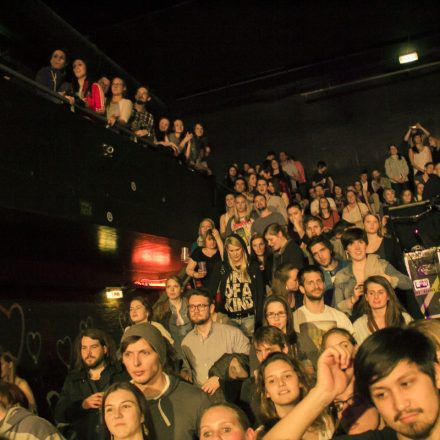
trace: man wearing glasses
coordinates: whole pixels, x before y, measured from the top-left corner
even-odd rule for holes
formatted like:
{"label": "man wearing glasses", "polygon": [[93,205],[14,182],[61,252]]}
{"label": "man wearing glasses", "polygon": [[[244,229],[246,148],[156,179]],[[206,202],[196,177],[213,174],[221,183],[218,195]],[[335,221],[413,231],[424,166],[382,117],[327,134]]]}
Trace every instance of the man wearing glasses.
{"label": "man wearing glasses", "polygon": [[190,291],[188,295],[188,305],[189,317],[194,327],[184,338],[181,345],[184,359],[184,366],[182,372],[189,380],[201,388],[203,391],[212,396],[220,387],[219,377],[215,376],[209,377],[209,370],[218,359],[224,354],[242,353],[248,355],[250,347],[249,339],[236,327],[224,324],[213,322],[212,315],[215,311],[215,307],[208,292],[202,289]]}

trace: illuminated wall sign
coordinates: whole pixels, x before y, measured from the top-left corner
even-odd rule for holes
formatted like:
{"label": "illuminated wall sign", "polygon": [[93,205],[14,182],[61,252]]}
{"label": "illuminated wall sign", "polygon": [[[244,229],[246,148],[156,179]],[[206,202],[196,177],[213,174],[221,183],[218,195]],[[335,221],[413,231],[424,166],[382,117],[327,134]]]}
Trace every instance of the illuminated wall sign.
{"label": "illuminated wall sign", "polygon": [[121,288],[117,287],[107,287],[105,290],[106,295],[107,299],[122,299],[123,297],[123,292]]}
{"label": "illuminated wall sign", "polygon": [[399,63],[402,64],[413,62],[418,60],[418,53],[414,51],[414,52],[409,53],[402,55],[399,56]]}

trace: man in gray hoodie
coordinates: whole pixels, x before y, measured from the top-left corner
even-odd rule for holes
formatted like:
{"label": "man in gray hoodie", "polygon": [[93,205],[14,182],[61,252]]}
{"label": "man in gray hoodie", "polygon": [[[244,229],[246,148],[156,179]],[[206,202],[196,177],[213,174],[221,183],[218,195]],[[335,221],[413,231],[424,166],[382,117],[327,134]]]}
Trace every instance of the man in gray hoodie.
{"label": "man in gray hoodie", "polygon": [[151,423],[149,427],[152,437],[164,440],[192,440],[196,436],[198,419],[202,411],[209,405],[209,401],[205,394],[200,389],[164,372],[164,367],[166,360],[166,342],[158,330],[150,324],[142,323],[131,326],[124,334],[121,341],[121,350],[122,360],[134,384],[144,393],[149,405],[149,416]]}

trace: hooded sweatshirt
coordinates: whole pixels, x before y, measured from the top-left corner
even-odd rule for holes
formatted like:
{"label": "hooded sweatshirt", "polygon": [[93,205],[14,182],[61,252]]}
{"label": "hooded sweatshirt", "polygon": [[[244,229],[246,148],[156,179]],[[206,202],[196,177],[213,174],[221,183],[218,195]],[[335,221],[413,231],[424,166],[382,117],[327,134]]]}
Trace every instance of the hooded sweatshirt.
{"label": "hooded sweatshirt", "polygon": [[63,436],[59,433],[57,429],[46,420],[37,416],[28,410],[19,406],[12,406],[7,412],[4,418],[0,423],[0,439],[23,440],[65,440]]}
{"label": "hooded sweatshirt", "polygon": [[259,268],[259,264],[254,260],[250,260],[245,243],[239,235],[233,234],[240,242],[248,260],[248,266],[247,271],[249,275],[250,282],[246,283],[239,279],[239,274],[233,270],[229,262],[227,251],[225,251],[225,257],[224,262],[218,261],[213,269],[209,287],[210,294],[212,298],[216,298],[217,290],[221,293],[220,311],[228,315],[228,317],[234,317],[234,307],[240,309],[240,304],[245,303],[244,298],[250,296],[252,300],[252,307],[248,309],[251,313],[255,314],[255,328],[260,327],[262,320],[262,313],[265,290],[264,282]]}
{"label": "hooded sweatshirt", "polygon": [[149,430],[154,438],[162,440],[191,440],[196,438],[198,420],[202,412],[210,403],[205,393],[198,388],[185,382],[174,376],[166,376],[169,386],[160,396],[154,399],[148,400],[148,406],[150,418]]}

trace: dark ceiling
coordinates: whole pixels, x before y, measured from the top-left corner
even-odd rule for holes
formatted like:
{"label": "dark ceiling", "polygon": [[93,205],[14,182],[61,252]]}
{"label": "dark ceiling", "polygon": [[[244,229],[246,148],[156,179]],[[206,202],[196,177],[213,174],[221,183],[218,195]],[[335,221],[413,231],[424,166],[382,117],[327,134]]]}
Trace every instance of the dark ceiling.
{"label": "dark ceiling", "polygon": [[[438,1],[429,0],[409,1],[394,1],[378,0],[364,1],[320,0],[298,1],[239,0],[233,1],[205,0],[172,1],[160,0],[153,1],[127,0],[119,5],[87,1],[65,2],[46,0],[47,5],[141,83],[149,83],[156,95],[168,103],[183,108],[200,110],[213,104],[220,105],[231,99],[241,102],[263,95],[264,91],[282,89],[283,93],[305,93],[374,76],[387,74],[408,68],[399,66],[397,59],[399,53],[415,48],[419,51],[419,65],[439,62],[440,58],[439,8]],[[43,38],[50,39],[50,29]],[[51,47],[57,44],[51,41]]]}

